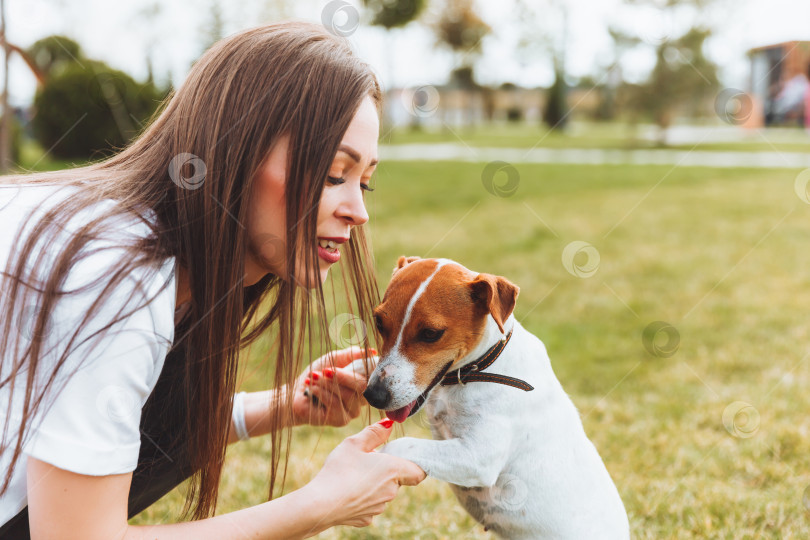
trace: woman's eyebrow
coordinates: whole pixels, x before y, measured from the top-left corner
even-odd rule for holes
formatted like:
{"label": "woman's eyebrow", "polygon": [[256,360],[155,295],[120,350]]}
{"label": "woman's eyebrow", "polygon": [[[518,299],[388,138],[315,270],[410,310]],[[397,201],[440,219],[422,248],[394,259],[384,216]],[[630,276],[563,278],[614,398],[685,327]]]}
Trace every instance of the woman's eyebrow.
{"label": "woman's eyebrow", "polygon": [[[346,153],[350,157],[356,162],[359,163],[361,160],[360,154],[354,149],[348,145],[342,144],[337,150]],[[373,159],[368,166],[370,167],[378,164],[378,159]]]}

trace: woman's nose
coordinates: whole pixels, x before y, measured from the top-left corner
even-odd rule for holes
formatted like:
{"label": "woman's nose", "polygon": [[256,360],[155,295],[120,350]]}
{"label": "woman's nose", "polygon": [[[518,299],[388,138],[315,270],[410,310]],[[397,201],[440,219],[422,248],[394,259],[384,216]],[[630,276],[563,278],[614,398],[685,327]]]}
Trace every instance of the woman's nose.
{"label": "woman's nose", "polygon": [[351,195],[346,197],[341,203],[338,208],[338,216],[347,220],[354,225],[361,225],[367,222],[369,218],[365,205],[361,189],[351,190]]}

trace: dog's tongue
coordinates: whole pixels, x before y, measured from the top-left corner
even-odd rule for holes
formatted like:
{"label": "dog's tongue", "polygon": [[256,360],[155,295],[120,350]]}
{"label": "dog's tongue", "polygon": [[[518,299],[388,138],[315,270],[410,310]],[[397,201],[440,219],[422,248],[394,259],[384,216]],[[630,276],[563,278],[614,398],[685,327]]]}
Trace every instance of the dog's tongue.
{"label": "dog's tongue", "polygon": [[415,405],[417,400],[415,400],[407,405],[401,408],[391,411],[385,411],[388,418],[402,424],[408,416]]}

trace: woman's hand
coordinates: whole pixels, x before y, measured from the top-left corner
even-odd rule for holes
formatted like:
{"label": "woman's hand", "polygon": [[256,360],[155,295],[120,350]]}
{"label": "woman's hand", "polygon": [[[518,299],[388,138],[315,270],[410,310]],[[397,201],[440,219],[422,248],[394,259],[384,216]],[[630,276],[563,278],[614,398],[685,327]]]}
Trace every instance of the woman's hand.
{"label": "woman's hand", "polygon": [[[360,415],[361,407],[367,403],[362,394],[367,385],[367,376],[360,372],[355,372],[351,367],[347,367],[352,361],[364,357],[364,349],[356,346],[330,352],[314,361],[308,369],[299,377],[294,386],[293,413],[296,424],[343,426]],[[369,350],[376,354],[374,349]]]}
{"label": "woman's hand", "polygon": [[383,512],[387,503],[394,499],[401,485],[418,485],[426,476],[423,470],[409,460],[375,451],[375,449],[387,440],[392,430],[393,420],[384,419],[345,439],[328,456],[323,467],[312,481],[303,488],[309,491],[309,495],[320,502],[330,517],[333,525],[347,525],[362,527],[370,525],[374,516]]}

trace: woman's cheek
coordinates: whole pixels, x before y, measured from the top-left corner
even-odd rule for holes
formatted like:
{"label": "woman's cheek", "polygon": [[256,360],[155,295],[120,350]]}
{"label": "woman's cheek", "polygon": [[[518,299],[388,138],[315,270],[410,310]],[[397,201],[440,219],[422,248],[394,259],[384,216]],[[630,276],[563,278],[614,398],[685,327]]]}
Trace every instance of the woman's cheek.
{"label": "woman's cheek", "polygon": [[328,185],[324,187],[319,203],[319,222],[324,220],[334,213],[335,200],[339,197],[339,188],[343,185],[332,186]]}

